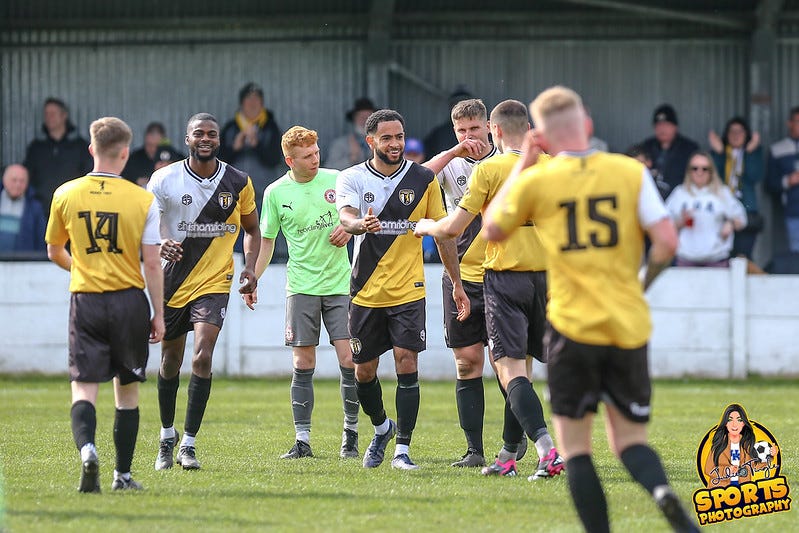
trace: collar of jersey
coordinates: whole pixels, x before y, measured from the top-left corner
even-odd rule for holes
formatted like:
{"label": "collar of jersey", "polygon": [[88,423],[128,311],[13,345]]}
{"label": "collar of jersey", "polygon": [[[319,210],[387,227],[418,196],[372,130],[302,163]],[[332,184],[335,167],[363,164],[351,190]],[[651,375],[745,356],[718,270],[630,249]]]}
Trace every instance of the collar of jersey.
{"label": "collar of jersey", "polygon": [[491,157],[495,155],[497,152],[497,147],[492,145],[492,147],[491,151],[482,158],[480,159],[474,159],[470,157],[466,157],[464,158],[468,163],[473,164],[475,163]]}
{"label": "collar of jersey", "polygon": [[563,151],[556,155],[560,155],[562,154],[567,156],[578,157],[585,157],[599,152],[594,148],[590,148],[584,151]]}
{"label": "collar of jersey", "polygon": [[188,158],[183,161],[184,168],[187,173],[193,178],[201,184],[205,185],[213,183],[220,174],[222,169],[222,165],[218,159],[216,160],[217,166],[216,170],[210,177],[206,178],[199,175],[192,170],[189,165],[189,160]]}
{"label": "collar of jersey", "polygon": [[395,172],[388,176],[383,174],[373,167],[370,160],[367,160],[365,163],[367,170],[374,175],[382,179],[392,179],[400,174],[405,169],[407,165],[412,164],[407,160],[403,160],[403,163]]}
{"label": "collar of jersey", "polygon": [[103,172],[94,172],[94,171],[87,174],[88,176],[99,177],[119,178],[120,176],[116,174]]}

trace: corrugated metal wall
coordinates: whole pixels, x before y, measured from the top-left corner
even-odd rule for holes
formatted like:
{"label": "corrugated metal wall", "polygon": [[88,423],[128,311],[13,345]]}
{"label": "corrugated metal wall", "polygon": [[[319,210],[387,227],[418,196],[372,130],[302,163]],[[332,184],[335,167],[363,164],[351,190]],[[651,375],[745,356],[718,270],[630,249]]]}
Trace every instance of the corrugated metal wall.
{"label": "corrugated metal wall", "polygon": [[344,113],[362,90],[365,77],[361,46],[345,42],[308,43],[282,43],[212,44],[120,47],[55,46],[19,47],[2,50],[0,80],[2,91],[2,163],[21,161],[27,144],[41,125],[41,103],[50,95],[61,97],[70,105],[72,119],[88,139],[88,126],[93,119],[105,115],[119,116],[130,124],[135,134],[134,145],[141,144],[144,127],[152,120],[162,120],[176,145],[182,146],[186,120],[197,111],[209,111],[223,122],[232,117],[238,106],[238,90],[249,80],[264,86],[267,107],[273,109],[282,129],[300,123],[319,130],[322,140],[329,140],[344,129]]}
{"label": "corrugated metal wall", "polygon": [[782,39],[778,47],[777,59],[775,63],[775,69],[777,74],[773,98],[772,111],[772,131],[777,139],[782,138],[786,132],[786,123],[790,109],[799,105],[799,38]]}
{"label": "corrugated metal wall", "polygon": [[[236,110],[238,89],[250,79],[264,85],[267,103],[284,129],[297,122],[319,129],[323,145],[345,128],[343,113],[365,88],[364,45],[356,41],[249,43],[120,46],[116,45],[17,46],[0,50],[2,99],[2,163],[21,160],[27,144],[41,124],[41,102],[50,94],[65,99],[71,107],[73,119],[85,135],[92,119],[110,113],[130,122],[139,144],[144,126],[151,120],[163,120],[176,144],[181,144],[186,118],[200,110],[212,112],[223,122]],[[734,41],[636,41],[467,43],[435,42],[408,42],[394,44],[393,55],[398,63],[447,93],[457,83],[465,83],[490,106],[506,98],[517,98],[526,103],[541,89],[558,82],[580,90],[594,115],[598,134],[619,151],[651,133],[650,114],[656,105],[667,100],[677,107],[683,131],[703,143],[709,127],[720,128],[733,113],[747,113],[747,44]],[[421,136],[448,117],[445,99],[396,74],[391,76],[390,102],[377,102],[395,107],[406,115],[410,135]],[[791,79],[780,93],[780,103],[793,97],[789,90],[796,85],[797,45],[784,46],[778,70]]]}
{"label": "corrugated metal wall", "polygon": [[[671,102],[678,111],[683,132],[704,144],[709,128],[721,128],[731,114],[747,112],[748,91],[747,70],[748,66],[747,45],[733,41],[678,41],[627,41],[573,42],[555,42],[396,44],[395,55],[399,63],[434,84],[449,89],[463,82],[490,107],[507,98],[515,98],[527,103],[541,90],[553,84],[564,84],[579,91],[592,110],[599,136],[607,140],[614,149],[623,150],[632,143],[651,135],[651,113],[662,102]],[[404,110],[409,122],[423,132],[448,117],[445,100],[417,87],[407,80],[396,79],[392,99],[397,107]]]}

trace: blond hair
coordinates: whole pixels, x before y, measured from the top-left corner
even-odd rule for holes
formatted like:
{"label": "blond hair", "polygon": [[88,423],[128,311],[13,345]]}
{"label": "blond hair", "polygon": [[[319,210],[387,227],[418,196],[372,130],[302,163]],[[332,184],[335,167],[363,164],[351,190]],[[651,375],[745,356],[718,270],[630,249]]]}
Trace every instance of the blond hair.
{"label": "blond hair", "polygon": [[563,86],[554,86],[543,91],[530,103],[530,112],[532,116],[536,127],[547,129],[547,125],[550,125],[554,118],[560,118],[564,115],[572,113],[584,112],[584,109],[581,97],[573,90]]}
{"label": "blond hair", "polygon": [[704,157],[707,161],[711,178],[708,184],[710,191],[715,195],[719,195],[723,185],[723,183],[714,163],[712,156],[708,152],[699,150],[695,152],[689,157],[684,176],[683,186],[692,196],[695,195],[698,190],[691,178],[691,161],[698,156]]}
{"label": "blond hair", "polygon": [[318,135],[316,131],[300,126],[293,126],[283,134],[281,141],[281,145],[284,156],[289,156],[290,149],[294,147],[305,147],[310,146],[316,143],[318,139]]}
{"label": "blond hair", "polygon": [[510,99],[497,104],[492,111],[490,117],[491,123],[500,127],[506,135],[517,137],[526,133],[529,128],[529,121],[526,107],[521,101]]}
{"label": "blond hair", "polygon": [[123,149],[129,147],[132,139],[132,132],[129,126],[125,122],[118,118],[114,117],[101,117],[90,124],[90,138],[94,153],[98,156],[108,158],[115,158],[119,156]]}
{"label": "blond hair", "polygon": [[451,109],[451,119],[453,123],[457,120],[475,118],[483,120],[487,120],[487,110],[485,104],[479,99],[467,99],[459,102]]}

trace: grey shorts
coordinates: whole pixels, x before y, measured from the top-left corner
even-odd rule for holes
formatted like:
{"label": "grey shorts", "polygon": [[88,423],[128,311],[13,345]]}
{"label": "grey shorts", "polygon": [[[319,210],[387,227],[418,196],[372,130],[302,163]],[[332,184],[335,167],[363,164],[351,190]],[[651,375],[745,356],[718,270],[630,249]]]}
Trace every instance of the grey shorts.
{"label": "grey shorts", "polygon": [[286,300],[285,341],[286,346],[315,346],[319,344],[321,321],[323,320],[331,343],[336,340],[349,339],[348,324],[349,295],[316,296],[301,294],[288,295]]}

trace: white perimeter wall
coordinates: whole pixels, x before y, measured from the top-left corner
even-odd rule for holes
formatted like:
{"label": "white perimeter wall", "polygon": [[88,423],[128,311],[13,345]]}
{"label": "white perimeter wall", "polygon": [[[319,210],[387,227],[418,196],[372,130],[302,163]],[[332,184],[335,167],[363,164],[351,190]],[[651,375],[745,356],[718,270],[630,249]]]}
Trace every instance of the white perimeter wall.
{"label": "white perimeter wall", "polygon": [[[780,376],[799,375],[799,276],[746,276],[744,263],[737,259],[729,269],[671,268],[658,279],[647,295],[651,305],[654,328],[650,346],[650,365],[655,377],[697,376],[718,378],[745,377],[749,374]],[[67,373],[68,274],[47,262],[0,262],[0,373],[37,372],[51,374]],[[283,345],[285,265],[270,265],[259,284],[259,303],[255,312],[247,309],[237,294],[232,294],[225,324],[220,335],[214,359],[214,371],[219,375],[248,376],[289,375],[292,369],[290,350]],[[420,355],[420,374],[423,379],[452,379],[455,373],[452,355],[443,342],[440,265],[426,265],[428,349]],[[337,362],[324,332],[318,355],[316,376],[338,376]],[[160,357],[160,347],[151,348],[148,376],[155,375]],[[387,354],[381,364],[381,375],[393,376],[393,363]],[[183,370],[190,371],[191,333]],[[533,372],[540,376],[544,368],[538,366]]]}

